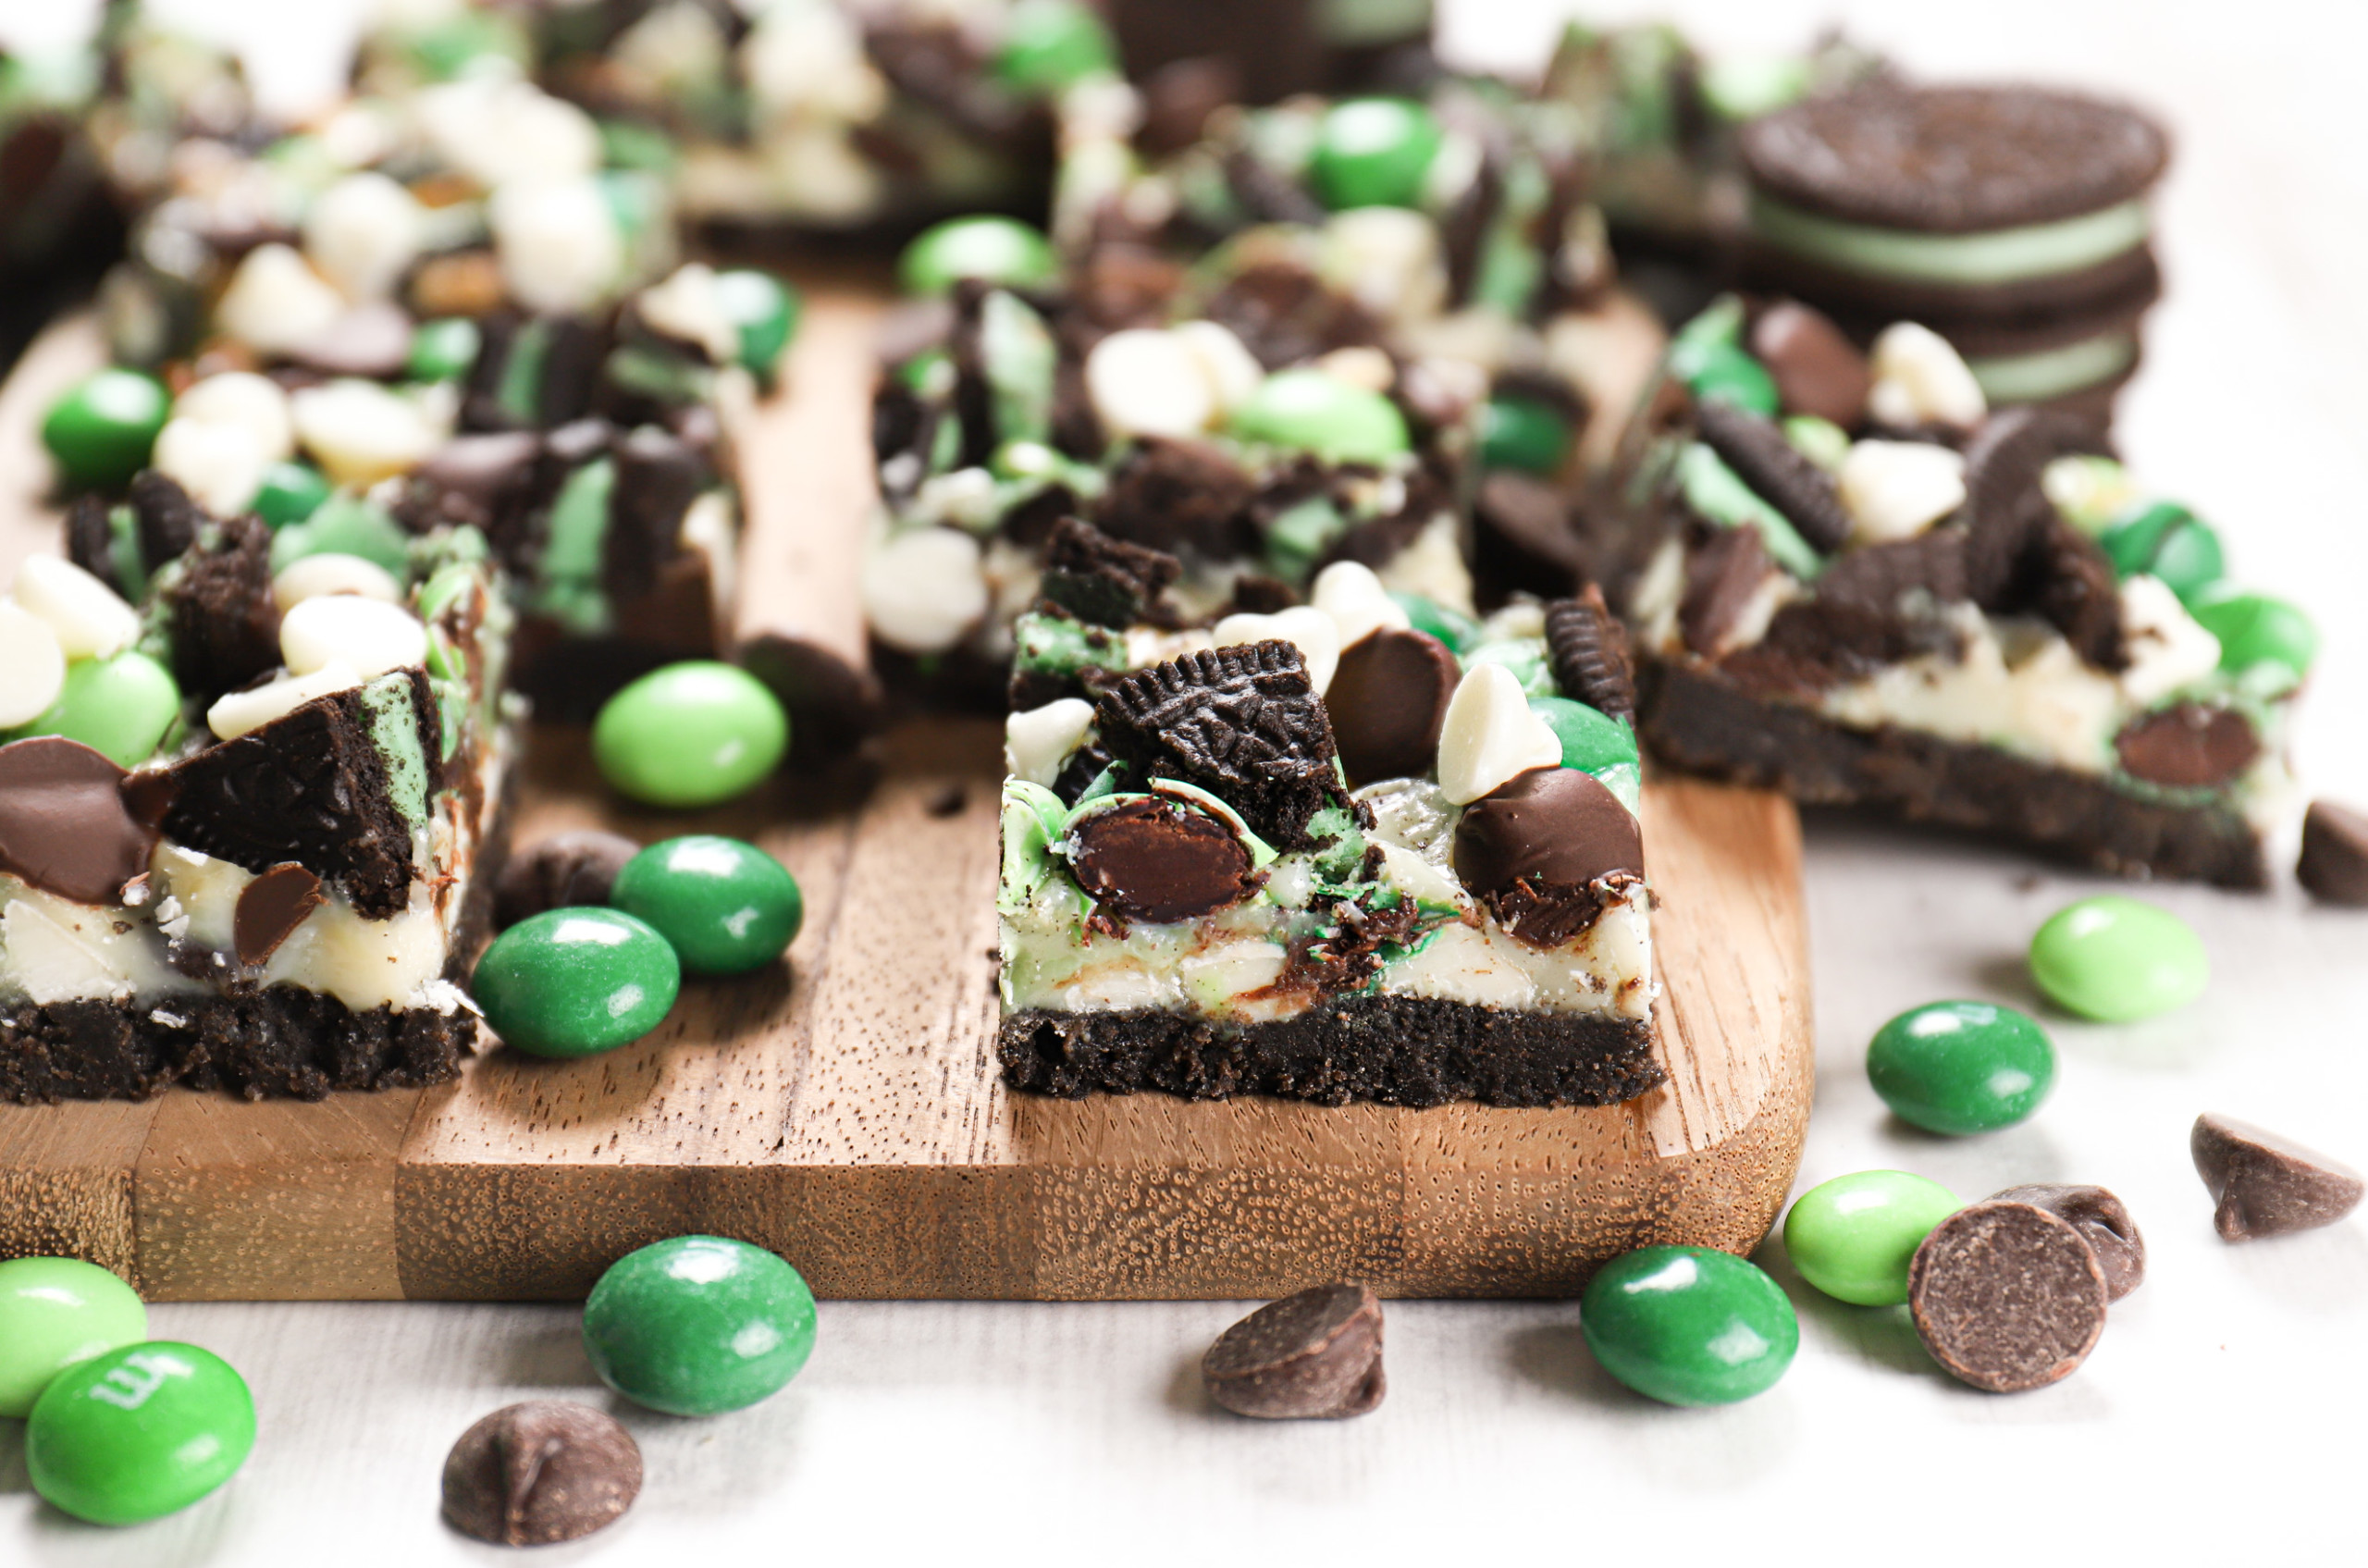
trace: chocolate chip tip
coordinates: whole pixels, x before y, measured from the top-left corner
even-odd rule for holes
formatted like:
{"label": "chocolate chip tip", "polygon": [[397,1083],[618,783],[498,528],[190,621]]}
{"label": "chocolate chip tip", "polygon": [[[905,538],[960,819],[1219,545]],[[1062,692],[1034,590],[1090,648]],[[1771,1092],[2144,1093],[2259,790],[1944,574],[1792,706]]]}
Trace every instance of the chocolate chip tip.
{"label": "chocolate chip tip", "polygon": [[1368,1286],[1331,1285],[1315,1287],[1267,1304],[1233,1325],[1212,1344],[1201,1362],[1203,1382],[1214,1402],[1233,1414],[1256,1419],[1342,1419],[1368,1414],[1381,1404],[1388,1388],[1383,1361],[1383,1319],[1378,1298]]}

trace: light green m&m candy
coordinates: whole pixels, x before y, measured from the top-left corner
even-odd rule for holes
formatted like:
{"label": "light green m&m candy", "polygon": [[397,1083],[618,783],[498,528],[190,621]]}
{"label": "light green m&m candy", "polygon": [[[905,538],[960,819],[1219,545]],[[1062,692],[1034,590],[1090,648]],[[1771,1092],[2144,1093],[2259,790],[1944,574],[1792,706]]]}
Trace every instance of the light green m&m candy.
{"label": "light green m&m candy", "polygon": [[471,990],[488,1025],[505,1043],[532,1055],[566,1058],[595,1054],[638,1040],[662,1021],[680,991],[680,962],[668,941],[648,923],[616,909],[570,907],[549,910],[510,927],[488,946],[475,972]]}
{"label": "light green m&m candy", "polygon": [[1635,766],[1639,759],[1638,743],[1631,726],[1585,704],[1566,698],[1541,696],[1529,698],[1529,706],[1554,734],[1562,746],[1561,766],[1593,773],[1622,765]]}
{"label": "light green m&m candy", "polygon": [[1230,433],[1246,441],[1310,451],[1328,461],[1378,463],[1409,451],[1412,441],[1402,414],[1387,397],[1311,366],[1282,370],[1268,376],[1233,414]]}
{"label": "light green m&m candy", "polygon": [[1581,1300],[1582,1329],[1589,1348],[1608,1372],[1633,1389],[1666,1403],[1684,1406],[1719,1405],[1752,1397],[1773,1386],[1789,1365],[1798,1347],[1798,1318],[1782,1290],[1757,1266],[1727,1253],[1695,1246],[1652,1246],[1627,1253],[1608,1262],[1591,1280]]}
{"label": "light green m&m candy", "polygon": [[106,756],[119,767],[130,769],[152,757],[179,715],[180,694],[172,675],[153,658],[129,648],[105,659],[80,659],[68,664],[60,694],[48,709],[9,738],[57,735],[80,742]]}
{"label": "light green m&m candy", "polygon": [[1836,1178],[1814,1188],[1795,1201],[1784,1222],[1784,1244],[1794,1266],[1810,1285],[1834,1298],[1859,1305],[1891,1305],[1906,1302],[1908,1267],[1916,1251],[1935,1225],[1963,1205],[1952,1191],[1928,1179],[1897,1170],[1868,1170]]}
{"label": "light green m&m candy", "polygon": [[802,923],[802,895],[794,876],[776,859],[750,843],[716,835],[688,835],[654,844],[635,856],[619,872],[610,896],[610,905],[647,922],[668,940],[685,969],[694,973],[732,975],[771,964],[786,951]]}
{"label": "light green m&m candy", "polygon": [[924,231],[908,245],[899,260],[899,280],[908,292],[923,295],[944,294],[961,279],[975,278],[996,284],[1027,287],[1052,283],[1058,271],[1057,260],[1052,243],[1042,232],[1018,220],[995,216],[971,216],[946,220]]}
{"label": "light green m&m candy", "polygon": [[175,1512],[214,1491],[237,1471],[253,1448],[257,1425],[251,1393],[240,1376],[220,1358],[199,1347],[172,1341],[148,1341],[109,1351],[56,1375],[32,1407],[25,1435],[25,1458],[34,1489],[52,1505],[86,1521],[105,1525],[132,1525]]}
{"label": "light green m&m candy", "polygon": [[627,1254],[606,1271],[586,1303],[583,1328],[585,1345],[597,1373],[610,1389],[639,1404],[677,1415],[708,1415],[743,1408],[775,1393],[796,1376],[811,1354],[817,1327],[813,1294],[796,1270],[771,1253],[739,1241],[692,1234],[652,1244]]}
{"label": "light green m&m candy", "polygon": [[1106,29],[1092,9],[1076,0],[1018,0],[1007,17],[1004,40],[993,61],[993,75],[1006,85],[1024,92],[1056,93],[1089,76],[1116,69],[1117,53]]}
{"label": "light green m&m candy", "polygon": [[2237,673],[2273,661],[2289,667],[2298,676],[2308,673],[2318,649],[2319,636],[2310,618],[2299,608],[2265,595],[2231,593],[2204,595],[2189,608],[2194,618],[2221,643],[2223,669]]}
{"label": "light green m&m candy", "polygon": [[790,724],[780,702],[765,685],[738,667],[707,660],[668,664],[632,683],[609,698],[596,719],[593,733],[594,756],[603,774],[621,794],[649,804],[675,808],[704,807],[737,796],[770,773],[788,748]]}
{"label": "light green m&m candy", "polygon": [[2081,1017],[2113,1023],[2142,1019],[2186,1006],[2201,995],[2208,981],[2209,962],[2200,939],[2189,926],[2170,912],[2123,895],[2105,895],[2078,901],[2054,914],[2034,933],[2028,957],[2033,980],[2048,999]]}
{"label": "light green m&m candy", "polygon": [[475,322],[464,317],[444,317],[421,322],[414,331],[406,368],[407,375],[414,380],[441,381],[462,378],[472,370],[481,350],[482,335]]}
{"label": "light green m&m candy", "polygon": [[1310,159],[1309,176],[1317,198],[1333,210],[1378,205],[1419,206],[1426,178],[1444,140],[1440,127],[1427,106],[1408,100],[1377,97],[1347,100],[1333,106],[1324,116]]}
{"label": "light green m&m candy", "polygon": [[156,438],[170,415],[171,396],[160,381],[144,373],[117,368],[103,369],[68,390],[49,409],[40,433],[68,485],[72,488],[109,488],[124,484],[148,462]]}
{"label": "light green m&m candy", "polygon": [[108,1351],[146,1339],[145,1306],[133,1290],[111,1272],[75,1257],[25,1257],[0,1262],[0,1417],[23,1418],[57,1373]]}
{"label": "light green m&m candy", "polygon": [[1979,1001],[1941,1001],[1912,1008],[1892,1019],[1874,1033],[1868,1051],[1867,1068],[1870,1083],[1893,1112],[1907,1122],[1931,1131],[1957,1135],[1992,1130],[2018,1122],[2034,1112],[2052,1086],[2056,1061],[2052,1043],[2033,1019],[2011,1007]]}

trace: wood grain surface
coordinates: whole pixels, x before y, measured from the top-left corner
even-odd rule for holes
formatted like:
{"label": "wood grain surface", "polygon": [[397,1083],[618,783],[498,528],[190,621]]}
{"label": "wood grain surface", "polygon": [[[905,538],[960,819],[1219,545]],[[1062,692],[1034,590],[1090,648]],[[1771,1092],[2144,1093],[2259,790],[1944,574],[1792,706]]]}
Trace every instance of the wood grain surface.
{"label": "wood grain surface", "polygon": [[[791,1256],[824,1297],[1102,1299],[1263,1296],[1344,1278],[1398,1295],[1568,1294],[1603,1257],[1655,1241],[1750,1249],[1770,1226],[1797,1165],[1811,1090],[1811,1037],[1796,817],[1779,798],[1686,781],[1652,780],[1644,802],[1668,1084],[1625,1105],[1596,1109],[1326,1107],[1262,1099],[1190,1103],[1153,1093],[1069,1102],[1005,1093],[993,1061],[997,730],[981,721],[915,721],[822,762],[801,757],[754,796],[698,816],[638,811],[601,791],[581,731],[538,728],[528,744],[515,842],[598,823],[648,841],[691,830],[758,841],[796,872],[807,898],[806,924],[784,966],[732,981],[692,981],[663,1027],[635,1045],[573,1063],[484,1053],[456,1083],[431,1090],[254,1104],[178,1089],[151,1103],[0,1107],[0,1253],[71,1251],[125,1271],[151,1299],[558,1299],[580,1296],[615,1256],[655,1239],[693,1230],[741,1236]],[[740,627],[860,660],[859,623],[846,621],[869,483],[830,467],[869,462],[845,414],[869,394],[869,306],[816,297],[789,394],[758,414]],[[88,327],[63,327],[37,346],[0,399],[0,450],[15,451],[56,384],[91,363]],[[8,496],[0,562],[54,544],[56,521],[31,490]]]}

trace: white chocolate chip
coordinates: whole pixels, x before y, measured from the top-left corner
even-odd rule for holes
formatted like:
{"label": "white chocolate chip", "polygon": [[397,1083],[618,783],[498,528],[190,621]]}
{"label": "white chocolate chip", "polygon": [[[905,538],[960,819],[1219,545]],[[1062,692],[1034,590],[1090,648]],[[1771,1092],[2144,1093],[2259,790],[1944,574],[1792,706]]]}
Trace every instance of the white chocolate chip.
{"label": "white chocolate chip", "polygon": [[756,21],[738,50],[741,71],[759,106],[771,117],[788,119],[818,118],[859,124],[878,116],[888,98],[887,84],[868,58],[860,33],[852,19],[832,4],[772,5],[756,8]]}
{"label": "white chocolate chip", "polygon": [[47,622],[12,600],[0,600],[0,729],[13,728],[36,719],[56,700],[63,686],[67,661],[57,636]]}
{"label": "white chocolate chip", "polygon": [[232,371],[216,373],[192,384],[173,401],[172,417],[206,423],[238,425],[249,430],[271,462],[284,461],[295,454],[294,433],[288,395],[277,382],[253,372]]}
{"label": "white chocolate chip", "polygon": [[358,556],[337,552],[324,552],[299,558],[273,578],[273,598],[283,615],[300,604],[314,599],[349,596],[391,605],[400,603],[402,590],[395,578],[376,562]]}
{"label": "white chocolate chip", "polygon": [[341,485],[367,486],[414,468],[443,444],[448,432],[423,404],[391,389],[369,381],[345,379],[297,391],[290,399],[294,426],[300,441],[333,480]]}
{"label": "white chocolate chip", "polygon": [[1867,405],[1869,415],[1878,423],[1904,429],[1934,423],[1969,429],[1979,425],[1987,414],[1986,398],[1965,361],[1946,340],[1920,324],[1902,322],[1886,328],[1874,341],[1869,362],[1873,378]]}
{"label": "white chocolate chip", "polygon": [[1387,393],[1396,382],[1396,368],[1388,354],[1379,348],[1368,345],[1353,345],[1328,352],[1315,362],[1316,367],[1346,384],[1375,393]]}
{"label": "white chocolate chip", "polygon": [[2217,668],[2222,651],[2218,638],[2194,620],[2170,587],[2151,574],[2138,574],[2122,583],[2120,590],[2121,620],[2129,663],[2119,678],[2123,691],[2139,704],[2152,704]]}
{"label": "white chocolate chip", "polygon": [[241,261],[216,308],[216,320],[224,333],[267,355],[290,352],[317,339],[343,314],[348,304],[338,290],[316,274],[297,252],[285,244],[274,242],[256,247]]}
{"label": "white chocolate chip", "polygon": [[1229,328],[1215,321],[1194,320],[1173,327],[1173,335],[1190,351],[1210,388],[1220,413],[1228,414],[1248,401],[1264,380],[1264,368]]}
{"label": "white chocolate chip", "polygon": [[598,127],[583,110],[513,77],[475,75],[420,90],[411,104],[419,123],[439,157],[489,190],[517,181],[579,179],[598,171],[602,158]]}
{"label": "white chocolate chip", "polygon": [[1272,614],[1238,613],[1222,618],[1213,629],[1213,645],[1218,648],[1276,639],[1290,642],[1301,650],[1313,689],[1319,697],[1326,691],[1338,666],[1341,644],[1339,629],[1331,615],[1313,606],[1295,606]]}
{"label": "white chocolate chip", "polygon": [[899,534],[875,548],[864,562],[859,585],[865,612],[874,634],[890,646],[910,654],[936,653],[954,647],[981,621],[990,607],[990,595],[978,540],[952,528],[922,527]]}
{"label": "white chocolate chip", "polygon": [[349,665],[332,663],[307,674],[285,676],[249,690],[226,695],[211,706],[206,716],[208,729],[220,739],[228,740],[263,726],[313,699],[361,685],[362,677]]}
{"label": "white chocolate chip", "polygon": [[154,469],[177,481],[201,507],[216,517],[231,517],[248,509],[273,461],[254,432],[244,425],[174,417],[160,431],[150,460]]}
{"label": "white chocolate chip", "polygon": [[1963,456],[1950,449],[1931,443],[1872,439],[1856,441],[1848,450],[1836,476],[1839,497],[1851,520],[1851,538],[1861,544],[1903,539],[1918,535],[1961,506],[1966,499]]}
{"label": "white chocolate chip", "polygon": [[1412,623],[1405,610],[1390,598],[1379,577],[1367,565],[1342,560],[1328,566],[1315,577],[1311,597],[1314,606],[1330,616],[1337,625],[1340,648],[1348,649],[1380,629],[1408,629]]}
{"label": "white chocolate chip", "polygon": [[1450,804],[1463,805],[1478,799],[1523,772],[1560,765],[1563,748],[1553,732],[1531,708],[1517,678],[1501,663],[1479,663],[1466,673],[1449,701],[1439,737],[1437,772],[1440,792]]}
{"label": "white chocolate chip", "polygon": [[1106,336],[1089,352],[1084,368],[1085,384],[1095,413],[1110,434],[1190,437],[1204,432],[1219,410],[1215,390],[1190,345],[1172,332],[1155,328],[1130,328]]}
{"label": "white chocolate chip", "polygon": [[1080,698],[1063,698],[1031,710],[1010,714],[1006,721],[1005,760],[1006,773],[1048,787],[1052,785],[1067,758],[1081,745],[1093,723],[1093,706]]}
{"label": "white chocolate chip", "polygon": [[1396,206],[1366,206],[1333,214],[1323,231],[1319,269],[1324,279],[1386,321],[1409,322],[1437,316],[1446,302],[1449,283],[1437,225],[1424,214]]}
{"label": "white chocolate chip", "polygon": [[321,193],[306,215],[303,227],[304,252],[314,266],[352,302],[367,302],[389,298],[402,275],[422,250],[427,220],[419,202],[402,185],[375,170],[346,175]]}
{"label": "white chocolate chip", "polygon": [[488,221],[505,284],[514,298],[530,310],[549,313],[583,311],[601,301],[617,283],[625,261],[624,241],[609,202],[596,182],[584,179],[512,184],[497,191],[488,205]]}
{"label": "white chocolate chip", "polygon": [[667,279],[642,291],[635,299],[635,309],[646,326],[666,336],[698,345],[713,364],[733,363],[738,352],[738,330],[725,310],[713,270],[702,263],[689,263],[679,268]]}
{"label": "white chocolate chip", "polygon": [[47,623],[68,659],[107,658],[130,646],[140,634],[138,613],[114,589],[93,574],[60,556],[32,556],[21,563],[13,588],[18,604]]}
{"label": "white chocolate chip", "polygon": [[428,644],[425,625],[410,611],[391,603],[349,596],[306,599],[289,609],[279,627],[279,646],[290,673],[301,677],[334,665],[346,667],[364,680],[398,669],[424,664]]}

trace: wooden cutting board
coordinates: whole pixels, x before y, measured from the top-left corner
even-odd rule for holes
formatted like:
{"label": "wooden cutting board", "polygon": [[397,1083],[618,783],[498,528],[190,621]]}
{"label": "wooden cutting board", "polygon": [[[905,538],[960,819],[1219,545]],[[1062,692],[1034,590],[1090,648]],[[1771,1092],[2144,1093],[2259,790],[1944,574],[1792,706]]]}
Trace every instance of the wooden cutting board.
{"label": "wooden cutting board", "polygon": [[[453,1085],[296,1104],[176,1091],[147,1103],[0,1107],[0,1255],[71,1252],[117,1269],[153,1300],[576,1298],[624,1251],[687,1230],[738,1236],[781,1252],[827,1297],[1092,1299],[1268,1296],[1345,1278],[1396,1295],[1567,1295],[1608,1255],[1656,1241],[1749,1249],[1773,1222],[1795,1172],[1810,1100],[1812,1049],[1797,818],[1779,797],[1675,779],[1648,781],[1643,803],[1668,1084],[1629,1105],[1596,1109],[1324,1107],[1279,1101],[1186,1102],[1153,1094],[1066,1102],[1006,1093],[993,1064],[997,734],[988,722],[919,720],[825,766],[798,754],[765,791],[699,816],[635,811],[601,791],[581,731],[539,728],[529,737],[516,842],[565,827],[601,824],[649,840],[694,830],[751,837],[784,860],[806,891],[807,921],[785,967],[747,978],[691,982],[664,1027],[636,1045],[574,1063],[488,1051]],[[766,406],[747,444],[749,517],[738,626],[758,646],[860,660],[852,579],[870,489],[865,421],[876,302],[857,292],[812,293],[785,396]],[[56,548],[33,428],[55,389],[97,360],[87,325],[53,327],[0,392],[0,581],[29,549]]]}

